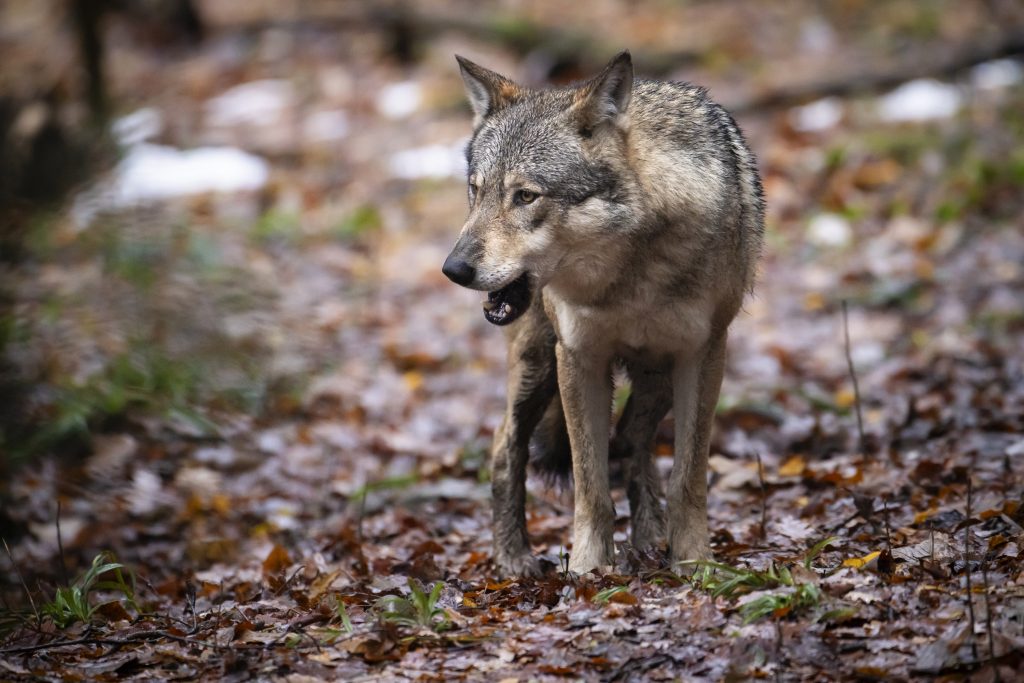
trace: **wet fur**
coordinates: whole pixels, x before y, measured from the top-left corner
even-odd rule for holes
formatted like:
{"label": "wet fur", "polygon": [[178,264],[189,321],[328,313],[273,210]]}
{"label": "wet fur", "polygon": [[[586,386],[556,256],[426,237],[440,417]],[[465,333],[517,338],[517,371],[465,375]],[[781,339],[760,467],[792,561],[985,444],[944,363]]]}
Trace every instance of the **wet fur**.
{"label": "wet fur", "polygon": [[[624,474],[631,512],[631,541],[640,549],[667,541],[672,561],[709,557],[706,468],[710,430],[722,378],[727,330],[753,282],[763,234],[763,203],[756,163],[733,119],[701,89],[688,84],[634,80],[628,53],[622,53],[596,78],[573,87],[533,91],[463,59],[459,60],[475,116],[473,137],[467,149],[470,213],[452,253],[475,267],[471,288],[493,292],[528,272],[534,295],[528,311],[507,327],[509,372],[507,410],[492,449],[495,563],[504,574],[538,574],[540,565],[530,551],[525,522],[525,477],[532,442],[535,462],[550,468],[563,464],[569,446],[575,491],[574,541],[569,568],[582,573],[614,562],[614,512],[609,491],[608,441],[613,363],[624,363],[634,388],[610,448],[624,457]],[[656,426],[674,404],[675,454],[665,505],[651,450]],[[520,189],[541,195],[528,205],[515,200]]]}

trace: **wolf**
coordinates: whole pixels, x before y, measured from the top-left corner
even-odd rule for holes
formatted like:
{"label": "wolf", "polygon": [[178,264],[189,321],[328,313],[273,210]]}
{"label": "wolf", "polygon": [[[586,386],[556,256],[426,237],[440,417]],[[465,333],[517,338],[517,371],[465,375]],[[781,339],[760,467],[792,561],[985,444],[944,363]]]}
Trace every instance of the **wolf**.
{"label": "wolf", "polygon": [[[632,544],[640,549],[667,545],[671,562],[710,558],[706,473],[711,427],[723,375],[728,328],[752,287],[763,238],[764,202],[756,161],[734,119],[701,88],[689,84],[635,79],[629,51],[623,51],[592,79],[565,87],[539,90],[529,88],[456,55],[473,115],[473,133],[466,150],[469,215],[441,271],[456,284],[488,293],[482,309],[488,322],[505,327],[508,340],[507,408],[491,450],[494,562],[502,575],[538,576],[543,567],[531,551],[525,520],[526,472],[532,449],[535,461],[550,467],[571,460],[574,499],[573,542],[568,569],[579,574],[614,564],[614,511],[609,482],[609,449],[621,456],[630,510]],[[674,417],[674,456],[663,507],[661,481],[651,453],[655,430],[671,407]],[[631,395],[609,444],[614,367],[624,367],[632,384]]]}

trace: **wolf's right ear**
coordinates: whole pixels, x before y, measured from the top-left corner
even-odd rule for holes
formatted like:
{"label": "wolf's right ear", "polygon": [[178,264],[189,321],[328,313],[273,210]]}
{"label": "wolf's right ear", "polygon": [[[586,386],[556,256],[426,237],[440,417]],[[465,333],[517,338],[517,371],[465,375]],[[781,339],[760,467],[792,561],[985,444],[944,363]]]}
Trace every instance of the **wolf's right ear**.
{"label": "wolf's right ear", "polygon": [[519,98],[523,91],[521,87],[512,81],[496,73],[478,65],[460,56],[456,55],[470,104],[474,114],[473,127],[477,127],[485,118]]}
{"label": "wolf's right ear", "polygon": [[582,130],[591,131],[602,123],[614,121],[627,110],[632,95],[633,83],[633,67],[630,54],[627,49],[615,56],[608,64],[603,71],[578,90],[577,101],[574,107]]}

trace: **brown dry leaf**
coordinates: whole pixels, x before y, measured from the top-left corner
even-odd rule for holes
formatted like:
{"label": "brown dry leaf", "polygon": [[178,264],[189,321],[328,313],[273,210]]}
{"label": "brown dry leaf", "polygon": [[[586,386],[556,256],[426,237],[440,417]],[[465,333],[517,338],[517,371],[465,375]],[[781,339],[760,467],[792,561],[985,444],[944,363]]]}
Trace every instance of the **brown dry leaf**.
{"label": "brown dry leaf", "polygon": [[802,455],[794,455],[789,458],[779,467],[778,474],[783,477],[793,477],[802,475],[806,467],[806,462]]}
{"label": "brown dry leaf", "polygon": [[939,563],[947,561],[957,556],[957,551],[951,543],[948,535],[940,532],[936,532],[920,542],[912,545],[892,549],[892,559],[911,563],[915,563],[925,560],[934,561]]}
{"label": "brown dry leaf", "polygon": [[96,608],[97,612],[101,615],[108,621],[130,621],[131,617],[120,600],[114,600],[100,604]]}
{"label": "brown dry leaf", "polygon": [[639,603],[638,597],[627,591],[619,591],[612,594],[609,599],[609,602],[614,603],[628,605],[635,605]]}
{"label": "brown dry leaf", "polygon": [[275,544],[262,563],[263,570],[265,574],[273,575],[282,573],[292,562],[288,551],[282,546]]}

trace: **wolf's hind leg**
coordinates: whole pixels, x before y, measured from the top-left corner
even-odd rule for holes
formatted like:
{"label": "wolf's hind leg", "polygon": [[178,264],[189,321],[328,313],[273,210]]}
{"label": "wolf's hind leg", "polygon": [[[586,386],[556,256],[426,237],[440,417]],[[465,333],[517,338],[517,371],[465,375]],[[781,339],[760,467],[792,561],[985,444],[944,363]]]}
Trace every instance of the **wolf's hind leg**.
{"label": "wolf's hind leg", "polygon": [[548,481],[563,482],[568,479],[571,472],[572,462],[570,443],[560,396],[556,390],[531,438],[530,447],[530,468]]}
{"label": "wolf's hind leg", "polygon": [[713,419],[724,372],[726,337],[724,332],[709,341],[701,352],[693,358],[676,360],[673,372],[675,435],[674,461],[667,494],[669,546],[671,562],[710,559],[711,555],[708,528],[707,495],[707,463]]}
{"label": "wolf's hind leg", "polygon": [[493,442],[491,462],[494,561],[501,574],[512,576],[535,576],[540,574],[540,563],[531,553],[526,527],[525,507],[526,493],[526,471],[531,436],[557,389],[553,330],[540,307],[533,307],[511,333],[508,357],[509,369],[506,414]]}
{"label": "wolf's hind leg", "polygon": [[627,494],[630,506],[631,542],[635,548],[644,549],[658,545],[665,540],[665,516],[661,500],[661,486],[660,479],[652,454],[653,438],[659,423],[672,405],[671,367],[654,367],[629,362],[628,369],[632,384],[632,391],[618,424],[611,448],[614,454],[622,459]]}

